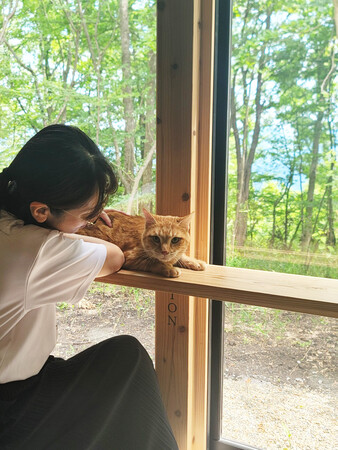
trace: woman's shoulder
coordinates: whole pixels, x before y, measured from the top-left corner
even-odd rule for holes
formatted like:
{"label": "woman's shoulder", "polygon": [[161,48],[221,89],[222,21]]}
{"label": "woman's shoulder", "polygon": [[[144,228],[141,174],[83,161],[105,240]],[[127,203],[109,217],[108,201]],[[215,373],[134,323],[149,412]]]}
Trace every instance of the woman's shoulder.
{"label": "woman's shoulder", "polygon": [[[17,298],[23,299],[27,278],[39,254],[49,240],[49,236],[55,232],[32,225],[26,225],[14,216],[1,211],[0,220],[0,285],[6,285],[10,291],[10,295],[15,294],[13,301]],[[6,293],[2,292],[2,299]]]}
{"label": "woman's shoulder", "polygon": [[38,252],[41,246],[54,236],[59,234],[59,232],[34,225],[25,225],[24,222],[6,211],[2,210],[0,212],[0,248],[5,252],[21,253],[25,252],[26,255]]}

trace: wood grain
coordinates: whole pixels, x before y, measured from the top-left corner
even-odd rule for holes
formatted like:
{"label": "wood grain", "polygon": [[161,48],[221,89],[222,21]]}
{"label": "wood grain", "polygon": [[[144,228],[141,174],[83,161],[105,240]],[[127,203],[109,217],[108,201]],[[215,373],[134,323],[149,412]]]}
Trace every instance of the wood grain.
{"label": "wood grain", "polygon": [[180,278],[170,279],[148,273],[134,272],[123,270],[115,274],[96,280],[110,283],[131,286],[158,291],[209,298],[219,300],[246,304],[332,317],[338,317],[338,280],[255,270],[212,265],[208,265],[206,271],[199,272],[183,269]]}
{"label": "wood grain", "polygon": [[[158,2],[157,27],[157,121],[156,180],[156,208],[158,214],[182,216],[191,213],[192,134],[193,56],[193,32],[194,0],[172,0]],[[168,295],[158,291],[156,295],[155,364],[163,399],[172,428],[180,450],[188,450],[188,400],[189,378],[189,297],[185,295]]]}
{"label": "wood grain", "polygon": [[[172,0],[158,4],[157,65],[157,163],[156,174],[157,180],[156,195],[157,213],[162,214],[182,215],[194,212],[191,230],[190,255],[207,261],[209,255],[210,227],[212,116],[213,42],[214,0]],[[207,438],[207,385],[209,302],[181,294],[164,294],[157,291],[156,298],[156,367],[166,407],[180,450],[205,450]],[[168,309],[177,305],[176,325],[168,321]]]}
{"label": "wood grain", "polygon": [[[195,0],[194,7],[194,40],[193,44],[194,66],[192,105],[192,156],[191,179],[191,209],[195,212],[192,231],[191,255],[208,262],[210,251],[211,170],[212,152],[213,79],[214,31],[214,0]],[[209,320],[209,309],[210,303],[201,298],[190,296],[189,346],[188,424],[187,437],[187,446],[189,450],[204,450],[207,446],[208,425],[207,421],[208,401]]]}

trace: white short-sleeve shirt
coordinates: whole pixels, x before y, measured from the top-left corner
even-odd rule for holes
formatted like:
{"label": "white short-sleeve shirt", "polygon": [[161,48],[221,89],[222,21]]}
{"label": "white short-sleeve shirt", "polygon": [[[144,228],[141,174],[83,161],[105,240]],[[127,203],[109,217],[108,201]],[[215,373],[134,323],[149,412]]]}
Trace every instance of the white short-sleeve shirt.
{"label": "white short-sleeve shirt", "polygon": [[106,249],[104,245],[90,243],[65,237],[63,233],[33,225],[27,225],[7,212],[0,210],[0,383],[25,379],[38,373],[56,344],[56,303],[60,301],[71,303],[78,302],[83,296],[91,283],[100,271],[106,258]]}

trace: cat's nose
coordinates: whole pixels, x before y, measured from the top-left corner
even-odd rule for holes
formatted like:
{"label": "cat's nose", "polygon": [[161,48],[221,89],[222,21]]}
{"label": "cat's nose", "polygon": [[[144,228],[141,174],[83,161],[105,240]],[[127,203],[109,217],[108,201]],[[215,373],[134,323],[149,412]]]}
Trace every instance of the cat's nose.
{"label": "cat's nose", "polygon": [[162,254],[165,256],[169,254],[169,252],[165,250],[162,250]]}

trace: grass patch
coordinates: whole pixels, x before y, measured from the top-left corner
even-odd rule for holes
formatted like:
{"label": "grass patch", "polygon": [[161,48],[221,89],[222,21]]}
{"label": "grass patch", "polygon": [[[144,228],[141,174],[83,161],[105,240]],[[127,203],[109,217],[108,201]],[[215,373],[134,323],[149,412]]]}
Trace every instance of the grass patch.
{"label": "grass patch", "polygon": [[292,255],[285,255],[283,259],[273,259],[273,251],[269,257],[259,256],[254,256],[254,251],[252,251],[252,255],[241,255],[240,252],[234,252],[227,255],[227,266],[260,270],[311,276],[338,279],[338,268],[336,264],[335,266],[333,261],[327,264],[322,263],[318,264],[315,260],[309,263],[294,261],[296,258]]}
{"label": "grass patch", "polygon": [[[235,303],[225,302],[225,321],[224,328],[225,332],[230,332],[242,334],[248,337],[253,337],[270,338],[278,342],[286,338],[290,331],[296,329],[304,327],[306,323],[309,328],[314,332],[316,330],[323,330],[329,323],[328,318],[324,317],[313,316],[305,314],[262,307]],[[296,345],[307,348],[312,344],[311,339],[301,340],[297,338],[292,342]]]}
{"label": "grass patch", "polygon": [[88,293],[91,295],[104,296],[110,296],[113,298],[119,298],[124,305],[126,309],[136,310],[139,318],[143,317],[149,314],[153,314],[154,306],[154,293],[155,292],[134,287],[130,287],[97,282],[93,282],[89,289]]}
{"label": "grass patch", "polygon": [[116,293],[117,288],[118,287],[112,284],[97,282],[93,282],[90,287],[88,291],[88,293],[93,294],[112,294]]}

